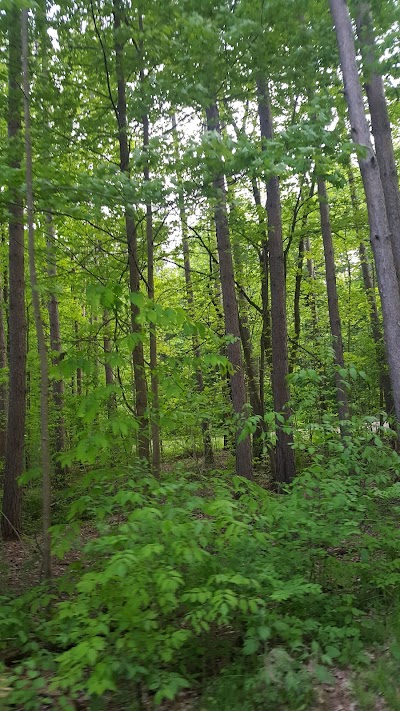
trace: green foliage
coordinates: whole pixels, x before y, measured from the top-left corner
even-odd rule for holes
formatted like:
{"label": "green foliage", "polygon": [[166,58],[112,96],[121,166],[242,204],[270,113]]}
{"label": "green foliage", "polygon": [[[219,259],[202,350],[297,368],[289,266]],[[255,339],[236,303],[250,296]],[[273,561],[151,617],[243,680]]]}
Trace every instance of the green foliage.
{"label": "green foliage", "polygon": [[[70,506],[67,525],[53,526],[54,552],[62,557],[68,549],[79,546],[79,521],[90,519],[90,536],[83,535],[79,561],[71,564],[69,572],[57,582],[58,591],[52,603],[42,588],[13,601],[4,600],[0,619],[2,646],[22,649],[24,663],[5,672],[10,705],[26,698],[26,708],[39,709],[44,696],[58,691],[71,700],[83,693],[92,700],[124,690],[127,695],[139,686],[154,694],[155,703],[175,697],[181,689],[201,684],[207,669],[221,668],[220,675],[206,693],[210,708],[217,708],[227,684],[232,683],[245,708],[262,708],[265,703],[305,709],[311,698],[313,684],[328,680],[331,665],[365,663],[364,647],[371,633],[369,614],[392,600],[400,584],[400,532],[393,524],[400,492],[395,480],[399,467],[398,456],[375,434],[364,430],[343,446],[327,426],[324,442],[312,453],[312,461],[283,497],[236,477],[195,478],[180,472],[156,481],[137,465],[120,470],[94,469],[78,484],[82,493]],[[35,682],[26,686],[27,668]]]}

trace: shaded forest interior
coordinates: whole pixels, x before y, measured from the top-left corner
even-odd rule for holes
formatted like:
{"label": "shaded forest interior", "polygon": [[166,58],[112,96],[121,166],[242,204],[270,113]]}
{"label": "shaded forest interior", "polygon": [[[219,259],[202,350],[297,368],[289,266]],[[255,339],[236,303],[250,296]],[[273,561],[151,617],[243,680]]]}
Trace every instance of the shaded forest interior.
{"label": "shaded forest interior", "polygon": [[400,151],[400,4],[393,0],[63,0],[7,1],[0,8],[0,457],[0,709],[25,711],[56,710],[296,711],[315,710],[400,711],[400,196],[398,170]]}

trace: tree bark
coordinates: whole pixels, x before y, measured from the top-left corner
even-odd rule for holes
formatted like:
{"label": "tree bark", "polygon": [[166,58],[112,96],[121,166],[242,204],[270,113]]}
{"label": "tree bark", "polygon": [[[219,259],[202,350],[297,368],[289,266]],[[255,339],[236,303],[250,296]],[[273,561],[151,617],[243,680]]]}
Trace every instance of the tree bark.
{"label": "tree bark", "polygon": [[[22,525],[22,491],[18,484],[18,478],[24,470],[24,445],[26,402],[26,327],[25,304],[24,253],[24,225],[21,178],[10,188],[8,209],[9,213],[9,395],[6,448],[1,526],[2,535],[5,540],[13,540],[19,537]],[[8,11],[9,56],[8,113],[9,164],[17,176],[21,168],[22,155],[21,115],[22,105],[21,79],[22,75],[21,56],[21,10],[13,3]]]}
{"label": "tree bark", "polygon": [[[159,416],[159,396],[157,364],[157,341],[156,328],[155,324],[150,324],[149,332],[150,350],[150,369],[151,391],[151,422],[152,444],[152,469],[155,476],[159,478],[161,462],[160,437]],[[147,274],[148,298],[153,302],[155,297],[154,284],[154,243],[153,214],[151,202],[148,202],[146,206],[146,229],[147,251]],[[146,113],[143,118],[143,144],[145,156],[144,179],[148,183],[150,180],[150,173],[148,161],[149,137],[149,119]],[[141,82],[144,83],[143,73],[141,73]]]}
{"label": "tree bark", "polygon": [[377,363],[380,375],[380,386],[385,400],[386,410],[389,415],[393,415],[394,407],[389,375],[387,369],[382,330],[375,295],[375,291],[372,280],[371,271],[367,250],[362,237],[359,222],[359,210],[353,174],[350,167],[348,177],[351,200],[354,218],[355,230],[359,240],[359,252],[362,276],[369,310],[372,336],[375,344]]}
{"label": "tree bark", "polygon": [[357,3],[356,23],[358,36],[360,43],[365,75],[365,86],[369,107],[376,154],[384,193],[387,215],[390,231],[392,248],[398,281],[400,286],[400,200],[399,181],[393,144],[391,128],[384,88],[383,79],[378,69],[378,59],[376,55],[376,47],[370,3],[362,0]]}
{"label": "tree bark", "polygon": [[[54,379],[52,384],[53,398],[55,409],[56,422],[55,433],[55,453],[59,454],[65,451],[66,443],[66,436],[64,414],[64,383],[63,379]],[[50,345],[52,353],[52,362],[54,366],[59,365],[62,354],[58,299],[53,289],[48,302],[49,325],[50,331]],[[57,275],[56,252],[53,219],[51,212],[46,214],[47,234],[47,274],[49,278],[50,284],[55,281]],[[62,468],[56,459],[55,468],[56,475],[61,475]]]}
{"label": "tree bark", "polygon": [[358,159],[366,197],[370,228],[370,238],[375,262],[382,307],[384,332],[396,417],[400,422],[400,298],[397,278],[390,237],[390,228],[387,216],[385,198],[378,163],[372,145],[364,107],[360,79],[358,73],[353,32],[348,8],[345,0],[329,0],[332,15],[336,31],[345,89],[345,94],[349,112],[353,140],[359,147]]}
{"label": "tree bark", "polygon": [[[137,321],[139,310],[138,305],[131,303],[131,330],[136,342],[132,351],[134,372],[136,403],[136,412],[139,426],[138,439],[138,454],[140,458],[150,461],[150,452],[147,391],[144,362],[143,344],[141,334],[141,328]],[[118,95],[116,108],[120,161],[120,171],[130,178],[130,155],[127,133],[127,115],[124,64],[124,42],[121,38],[121,21],[123,10],[120,0],[114,0],[113,5],[114,29],[114,43],[116,67],[117,91]],[[125,207],[125,225],[128,250],[128,257],[130,288],[131,293],[138,294],[140,290],[140,273],[138,264],[136,223],[132,207],[128,203]]]}
{"label": "tree bark", "polygon": [[[295,464],[292,433],[285,431],[291,412],[288,404],[290,395],[287,379],[288,373],[288,347],[286,313],[286,296],[285,275],[279,181],[278,176],[272,176],[267,183],[267,202],[269,261],[271,290],[272,354],[272,384],[274,408],[275,412],[284,417],[284,423],[276,421],[276,433],[277,437],[276,452],[276,466],[275,477],[278,484],[290,483],[295,475]],[[261,137],[264,141],[273,139],[273,127],[268,88],[267,83],[260,77],[257,82],[258,103]],[[267,149],[264,143],[263,150]]]}
{"label": "tree bark", "polygon": [[[251,338],[248,317],[248,304],[245,299],[242,292],[238,292],[238,305],[239,325],[242,347],[247,378],[248,392],[252,413],[259,418],[252,440],[253,450],[253,458],[261,460],[263,452],[263,444],[264,436],[267,430],[264,418],[264,413],[260,397],[260,391],[257,379]],[[239,283],[244,283],[244,276],[242,254],[240,242],[234,233],[232,236],[232,249],[234,270],[236,278]],[[234,199],[230,200],[228,190],[228,196],[230,212],[230,218],[234,215],[235,208],[234,203]]]}
{"label": "tree bark", "polygon": [[348,399],[345,385],[343,383],[343,377],[338,370],[344,368],[344,361],[342,331],[336,280],[334,251],[331,228],[327,193],[325,181],[321,177],[317,177],[317,182],[321,228],[323,241],[328,304],[330,326],[334,355],[336,392],[339,421],[342,434],[344,433],[343,423],[349,418]]}
{"label": "tree bark", "polygon": [[[301,221],[301,233],[299,242],[296,273],[293,309],[294,327],[294,337],[290,356],[289,367],[291,372],[296,362],[301,332],[301,312],[300,308],[301,286],[303,274],[303,269],[305,252],[309,244],[305,235],[308,217],[308,212],[304,210]],[[314,191],[314,178],[310,187],[308,198],[312,198]],[[309,259],[307,259],[307,270],[310,275]]]}
{"label": "tree bark", "polygon": [[[190,255],[183,188],[179,184],[178,189],[178,204],[180,220],[182,241],[182,248],[184,263],[184,269],[186,293],[186,298],[190,317],[194,320],[195,314],[195,308]],[[203,452],[205,465],[211,467],[214,465],[214,457],[209,424],[207,419],[203,418],[201,422],[201,426],[203,442]],[[200,395],[204,394],[204,382],[202,370],[200,364],[200,359],[201,355],[199,342],[195,332],[192,337],[192,348],[194,357],[197,363],[195,367],[195,375],[197,390]],[[177,135],[176,117],[173,113],[172,120],[172,128],[175,140]],[[179,160],[178,150],[178,146],[175,144],[176,159]],[[178,174],[178,184],[180,183]]]}
{"label": "tree bark", "polygon": [[[112,352],[111,341],[109,334],[109,315],[107,309],[103,313],[103,329],[104,327],[103,338],[104,364],[105,374],[105,382],[106,386],[112,387],[115,383],[114,373],[111,365],[109,361],[109,354]],[[107,407],[108,419],[115,413],[117,404],[116,401],[116,395],[113,391],[108,398],[107,403]]]}
{"label": "tree bark", "polygon": [[261,237],[261,245],[259,253],[261,288],[262,320],[262,329],[260,343],[260,375],[259,379],[261,408],[264,413],[264,402],[265,371],[266,365],[271,373],[272,371],[271,321],[269,298],[269,269],[268,236],[267,227],[265,219],[265,210],[261,203],[260,191],[256,180],[252,179],[252,189],[254,201],[256,207]]}
{"label": "tree bark", "polygon": [[[232,368],[232,373],[230,377],[231,393],[234,411],[239,419],[245,414],[246,400],[245,384],[240,341],[240,335],[238,309],[236,297],[232,256],[226,202],[226,194],[224,174],[220,172],[213,177],[214,200],[214,220],[215,224],[219,259],[219,265],[225,324],[226,334],[234,337],[235,341],[227,344],[227,355]],[[236,474],[252,479],[252,465],[251,444],[249,435],[239,442],[239,437],[242,427],[240,423],[236,435]],[[207,130],[211,132],[221,133],[218,107],[214,102],[206,108]]]}
{"label": "tree bark", "polygon": [[50,534],[51,516],[51,462],[49,428],[49,382],[48,357],[43,323],[41,313],[35,257],[35,239],[32,164],[32,150],[30,120],[30,87],[28,61],[28,9],[24,9],[22,13],[22,54],[25,136],[27,209],[29,268],[33,307],[40,364],[40,421],[41,443],[43,540],[43,571],[46,579],[51,578],[51,538]]}
{"label": "tree bark", "polygon": [[[0,459],[4,459],[6,450],[7,418],[8,397],[7,396],[7,385],[5,382],[0,384]],[[6,339],[5,316],[4,291],[3,292],[2,276],[0,272],[0,369],[5,370],[7,367],[7,344]]]}

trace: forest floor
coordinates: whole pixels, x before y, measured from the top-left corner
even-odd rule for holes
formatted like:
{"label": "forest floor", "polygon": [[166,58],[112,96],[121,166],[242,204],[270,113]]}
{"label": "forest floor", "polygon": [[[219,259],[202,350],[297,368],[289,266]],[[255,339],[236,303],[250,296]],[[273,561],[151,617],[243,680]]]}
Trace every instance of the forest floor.
{"label": "forest floor", "polygon": [[[41,535],[35,534],[22,536],[20,540],[13,542],[3,542],[0,546],[0,595],[5,594],[20,595],[42,582],[42,564]],[[355,692],[357,677],[351,669],[336,668],[331,669],[335,682],[331,684],[316,684],[314,688],[315,700],[309,711],[366,711],[367,707]],[[198,692],[184,691],[173,701],[163,703],[155,708],[151,696],[146,696],[142,699],[141,708],[146,711],[152,711],[156,708],[160,711],[207,711]],[[64,575],[69,565],[80,559],[80,552],[78,548],[69,552],[61,559],[54,558],[52,562],[52,572],[54,579]],[[400,701],[398,706],[388,706],[378,693],[373,693],[368,702],[368,711],[400,711]],[[188,458],[180,461],[180,466],[198,474],[202,471],[201,459]],[[82,546],[96,536],[96,531],[89,523],[83,525],[79,533]],[[215,467],[222,470],[226,468],[227,456],[225,452],[219,452]],[[124,711],[127,707],[111,699],[106,711]],[[85,711],[89,708],[82,697],[82,702],[76,701],[76,711]],[[177,463],[172,461],[164,466],[166,472],[174,469]],[[49,711],[50,705],[45,705],[40,711]],[[18,707],[15,711],[25,711],[24,707]],[[264,475],[260,474],[258,479],[265,479]],[[279,711],[280,707],[274,706],[274,710]],[[269,706],[264,710],[269,711]]]}
{"label": "forest floor", "polygon": [[[2,544],[0,561],[5,574],[2,578],[9,591],[20,594],[39,583],[41,578],[41,554],[39,537],[30,538],[26,537],[16,542],[7,542]],[[321,684],[315,687],[315,703],[310,711],[365,711],[362,705],[355,699],[352,689],[352,671],[348,669],[333,668],[332,673],[335,679],[335,684]],[[197,695],[192,692],[182,692],[175,701],[163,703],[157,707],[158,711],[204,711]],[[58,577],[64,574],[68,565],[75,560],[79,560],[79,551],[71,551],[61,560],[54,559],[52,568],[53,576]],[[94,530],[88,525],[83,527],[81,534],[82,544],[94,535]],[[388,707],[383,700],[377,697],[375,702],[374,711],[388,711]],[[124,711],[124,707],[116,705],[111,701],[107,711]],[[150,699],[144,699],[143,707],[148,711],[154,708]],[[83,702],[76,710],[84,711],[86,707]],[[49,706],[44,706],[42,711],[49,711]],[[21,707],[18,711],[24,711]]]}

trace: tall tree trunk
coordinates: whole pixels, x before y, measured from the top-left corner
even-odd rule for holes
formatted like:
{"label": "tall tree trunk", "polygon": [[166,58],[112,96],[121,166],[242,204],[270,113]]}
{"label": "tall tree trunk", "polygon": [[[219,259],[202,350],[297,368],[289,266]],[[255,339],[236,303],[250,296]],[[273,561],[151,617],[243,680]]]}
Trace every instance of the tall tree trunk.
{"label": "tall tree trunk", "polygon": [[262,324],[262,329],[260,343],[260,400],[263,413],[264,411],[265,366],[267,365],[271,373],[272,371],[271,319],[269,300],[269,266],[268,243],[268,236],[267,227],[265,219],[265,210],[261,203],[260,191],[256,180],[252,179],[252,188],[253,196],[257,212],[261,236],[261,247],[259,251],[259,256],[261,284]]}
{"label": "tall tree trunk", "polygon": [[397,420],[400,421],[400,298],[397,278],[390,237],[390,228],[387,216],[385,198],[378,163],[371,142],[368,124],[366,118],[360,80],[358,73],[353,32],[347,4],[342,0],[329,0],[331,12],[335,26],[344,81],[346,101],[348,106],[353,140],[362,150],[357,154],[366,197],[370,228],[370,237],[375,263],[382,306],[384,333],[395,409]]}
{"label": "tall tree trunk", "polygon": [[[111,365],[109,361],[109,355],[112,351],[110,335],[109,334],[109,315],[106,309],[103,314],[103,346],[104,356],[105,382],[106,386],[112,387],[115,383],[114,373]],[[113,391],[108,398],[107,403],[107,409],[108,417],[109,419],[116,410],[116,395]]]}
{"label": "tall tree trunk", "polygon": [[[66,444],[66,438],[64,414],[64,383],[63,379],[54,379],[52,387],[56,418],[55,437],[55,450],[56,454],[60,454],[65,450]],[[49,324],[50,332],[50,345],[52,353],[52,363],[56,366],[60,363],[62,351],[58,299],[54,290],[51,286],[51,294],[48,303]],[[57,275],[56,254],[53,219],[51,213],[46,213],[47,235],[47,273],[51,284],[55,281]],[[61,466],[57,460],[54,467],[57,475],[61,475]]]}
{"label": "tall tree trunk", "polygon": [[[296,362],[301,332],[301,312],[300,308],[301,286],[303,274],[303,269],[305,252],[309,243],[305,235],[308,218],[308,212],[304,210],[301,221],[301,233],[299,242],[296,273],[293,309],[294,325],[294,337],[290,357],[289,368],[291,372]],[[314,193],[314,178],[312,181],[308,197],[310,199]],[[310,275],[310,270],[308,265],[309,260],[307,260],[307,266],[308,272]]]}
{"label": "tall tree trunk", "polygon": [[28,9],[24,9],[22,13],[22,49],[23,83],[25,130],[26,177],[28,236],[29,270],[40,365],[40,420],[41,442],[42,493],[43,519],[43,567],[45,578],[51,578],[51,539],[50,535],[51,515],[51,463],[49,429],[49,383],[48,362],[46,342],[41,312],[35,258],[35,241],[34,216],[32,165],[32,151],[30,121],[30,87],[28,63]]}
{"label": "tall tree trunk", "polygon": [[[82,394],[82,379],[83,381],[82,372],[82,368],[78,365],[76,372],[76,394],[80,397]],[[75,347],[80,347],[79,330],[79,326],[77,321],[74,322],[75,342]]]}
{"label": "tall tree trunk", "polygon": [[348,179],[356,233],[359,239],[359,252],[363,282],[366,294],[370,317],[372,336],[375,344],[377,363],[380,375],[380,386],[385,399],[386,410],[389,415],[393,414],[394,410],[393,400],[389,375],[387,370],[383,337],[374,288],[371,275],[371,270],[366,247],[362,238],[359,222],[359,210],[353,174],[351,168],[349,168]]}
{"label": "tall tree trunk", "polygon": [[329,211],[328,199],[325,181],[321,177],[317,177],[317,181],[320,217],[324,251],[326,283],[327,287],[329,319],[334,353],[336,393],[337,399],[338,413],[342,434],[344,432],[342,423],[349,418],[348,399],[345,385],[343,383],[343,377],[338,370],[344,368],[344,362],[342,332],[337,289],[334,252]]}
{"label": "tall tree trunk", "polygon": [[[260,395],[259,385],[257,381],[248,317],[248,305],[241,291],[239,289],[238,301],[239,327],[247,378],[248,392],[251,407],[253,414],[259,418],[256,428],[253,434],[253,457],[261,460],[263,452],[263,442],[266,431],[266,425]],[[240,242],[233,233],[232,240],[233,265],[237,281],[241,284],[245,283],[244,275],[242,254]],[[235,210],[234,199],[230,199],[229,190],[228,195],[230,214],[231,218]]]}
{"label": "tall tree trunk", "polygon": [[[18,478],[24,470],[24,445],[26,402],[26,328],[25,305],[24,256],[24,220],[20,178],[10,189],[9,194],[9,359],[9,395],[6,450],[4,474],[4,487],[1,523],[2,536],[6,540],[12,540],[19,537],[22,524],[22,492],[18,484]],[[21,170],[22,154],[21,118],[22,104],[21,79],[22,74],[21,57],[21,11],[16,4],[11,4],[8,11],[9,60],[8,115],[9,166],[16,173]]]}
{"label": "tall tree trunk", "polygon": [[[151,392],[151,422],[152,444],[152,469],[155,476],[158,477],[160,473],[161,460],[160,441],[159,412],[159,388],[157,366],[157,341],[156,328],[155,324],[150,324],[149,334],[150,348],[150,370]],[[155,296],[154,285],[154,241],[153,214],[151,202],[148,202],[146,206],[146,229],[147,251],[147,274],[148,298],[153,301]],[[149,140],[149,119],[147,113],[143,117],[143,144],[145,156],[144,179],[147,183],[150,181],[150,173],[148,160]],[[141,71],[141,82],[144,83],[144,75]]]}
{"label": "tall tree trunk", "polygon": [[[7,386],[5,382],[1,382],[0,385],[0,460],[4,459],[6,450],[7,417],[8,398],[7,395]],[[0,369],[4,370],[7,366],[7,348],[5,322],[5,312],[4,295],[1,272],[0,275]]]}
{"label": "tall tree trunk", "polygon": [[378,60],[374,35],[373,21],[371,16],[370,1],[359,0],[356,4],[357,9],[356,20],[357,31],[360,43],[363,61],[365,77],[365,85],[368,101],[374,138],[376,155],[379,166],[386,207],[388,223],[390,228],[392,249],[398,281],[400,286],[400,197],[399,182],[392,138],[391,127],[385,95],[382,75],[378,70]]}
{"label": "tall tree trunk", "polygon": [[[287,379],[288,373],[288,347],[286,313],[286,297],[285,274],[282,232],[281,207],[279,181],[278,176],[272,176],[267,183],[267,203],[269,259],[271,294],[272,350],[272,384],[274,407],[275,412],[284,416],[284,426],[290,417],[290,409],[288,404],[290,396]],[[278,484],[289,483],[295,477],[295,465],[294,452],[292,447],[293,439],[292,435],[285,430],[281,423],[277,420],[276,425],[277,442],[276,447],[276,465],[275,476]],[[257,82],[259,120],[262,140],[273,140],[273,127],[268,88],[267,83],[260,77]]]}
{"label": "tall tree trunk", "polygon": [[[184,195],[181,185],[178,186],[178,203],[180,219],[182,240],[182,248],[184,263],[184,269],[186,294],[189,315],[193,320],[195,317],[195,308],[189,245],[186,219]],[[204,461],[205,465],[210,467],[214,465],[214,457],[209,424],[207,418],[202,418],[201,426],[203,441],[203,447]],[[204,392],[204,382],[202,370],[200,364],[200,347],[197,335],[194,333],[192,336],[192,346],[193,354],[197,362],[195,368],[195,374],[197,390],[201,396]],[[175,114],[172,117],[172,127],[175,138],[177,133],[176,119]],[[177,144],[175,148],[176,155],[176,159],[179,160]]]}
{"label": "tall tree trunk", "polygon": [[[139,426],[138,439],[138,455],[149,463],[150,457],[150,449],[147,404],[147,387],[145,374],[143,346],[141,335],[141,328],[137,321],[140,308],[133,302],[131,308],[131,330],[133,335],[137,340],[132,352],[134,372],[136,403],[136,412]],[[121,172],[130,177],[130,161],[127,131],[127,115],[124,64],[124,42],[121,36],[121,21],[123,10],[120,0],[114,0],[113,5],[114,27],[114,41],[116,68],[117,89],[118,95],[116,109],[118,125],[118,135]],[[128,203],[125,207],[125,225],[127,242],[130,285],[130,291],[134,294],[138,294],[140,290],[140,273],[138,264],[136,223],[132,207]]]}
{"label": "tall tree trunk", "polygon": [[[226,194],[224,174],[220,172],[213,177],[214,199],[214,214],[219,260],[219,265],[224,313],[226,333],[235,338],[234,342],[227,343],[227,355],[232,368],[232,373],[230,377],[231,393],[234,411],[239,418],[243,416],[246,404],[246,394],[240,340],[238,309],[236,297],[232,256],[226,202]],[[252,479],[252,458],[250,437],[248,436],[239,441],[239,436],[242,428],[239,424],[236,441],[236,474]],[[214,102],[206,109],[207,131],[221,133],[218,106]]]}

